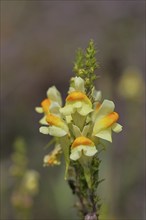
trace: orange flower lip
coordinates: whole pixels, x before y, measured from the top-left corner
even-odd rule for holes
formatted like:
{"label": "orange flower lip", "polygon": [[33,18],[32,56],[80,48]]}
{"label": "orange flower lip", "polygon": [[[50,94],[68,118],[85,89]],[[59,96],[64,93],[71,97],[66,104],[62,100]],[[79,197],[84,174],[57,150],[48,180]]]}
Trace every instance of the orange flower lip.
{"label": "orange flower lip", "polygon": [[62,127],[63,125],[63,124],[62,120],[58,117],[52,114],[47,114],[46,118],[46,122],[47,121],[49,125],[53,125],[58,127]]}
{"label": "orange flower lip", "polygon": [[73,101],[84,101],[90,104],[91,106],[91,101],[89,99],[84,93],[75,91],[73,92],[72,92],[67,96],[66,101],[72,102]]}
{"label": "orange flower lip", "polygon": [[41,103],[41,105],[43,109],[43,110],[46,114],[49,113],[49,109],[51,102],[49,99],[44,99]]}
{"label": "orange flower lip", "polygon": [[71,148],[75,148],[79,146],[79,145],[92,146],[90,147],[94,146],[94,143],[89,139],[83,136],[76,138],[71,147]]}
{"label": "orange flower lip", "polygon": [[119,116],[117,112],[113,112],[111,113],[101,120],[101,123],[105,125],[107,127],[109,127],[116,122],[119,118]]}

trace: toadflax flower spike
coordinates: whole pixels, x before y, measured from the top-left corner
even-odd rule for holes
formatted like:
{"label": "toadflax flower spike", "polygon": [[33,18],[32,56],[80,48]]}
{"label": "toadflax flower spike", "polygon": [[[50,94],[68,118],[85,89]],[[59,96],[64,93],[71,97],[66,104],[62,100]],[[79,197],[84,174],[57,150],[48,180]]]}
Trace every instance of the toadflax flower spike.
{"label": "toadflax flower spike", "polygon": [[111,134],[112,130],[117,133],[121,131],[122,130],[122,126],[120,124],[116,123],[119,117],[118,113],[114,112],[114,110],[115,106],[113,102],[108,100],[104,100],[102,104],[98,104],[96,108],[96,114],[95,112],[94,117],[95,123],[93,129],[93,136],[95,136],[106,140],[110,142],[112,142],[112,138]]}
{"label": "toadflax flower spike", "polygon": [[[54,149],[44,157],[44,166],[60,165],[60,157],[63,152],[66,167],[65,170],[65,180],[67,180],[73,192],[79,199],[79,205],[77,206],[82,217],[86,219],[91,217],[93,219],[99,220],[100,199],[98,195],[96,195],[96,190],[99,184],[102,180],[99,179],[99,166],[101,161],[98,155],[98,148],[100,150],[101,139],[102,139],[112,142],[112,131],[119,133],[122,129],[122,126],[117,123],[119,117],[118,113],[114,111],[115,106],[113,102],[108,100],[101,101],[102,96],[101,91],[96,90],[94,83],[97,77],[94,71],[99,67],[95,57],[96,52],[93,40],[91,40],[88,47],[86,48],[85,52],[81,49],[78,50],[73,70],[77,74],[70,79],[70,84],[64,106],[62,106],[62,101],[60,92],[53,86],[48,89],[46,98],[41,102],[41,106],[36,108],[37,113],[43,113],[44,117],[39,121],[43,126],[40,127],[40,132],[44,134],[48,134],[54,137],[52,142],[51,140],[48,145],[49,146],[55,145]],[[73,169],[73,173],[69,171]]]}

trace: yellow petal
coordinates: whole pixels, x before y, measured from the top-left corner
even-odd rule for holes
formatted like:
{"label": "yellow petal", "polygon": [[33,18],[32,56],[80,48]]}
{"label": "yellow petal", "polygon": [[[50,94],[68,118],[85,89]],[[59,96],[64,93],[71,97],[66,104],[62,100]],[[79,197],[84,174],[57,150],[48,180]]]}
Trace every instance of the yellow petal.
{"label": "yellow petal", "polygon": [[118,113],[114,112],[111,113],[102,119],[101,119],[99,123],[103,125],[103,127],[108,128],[109,127],[116,122],[119,118],[119,117]]}
{"label": "yellow petal", "polygon": [[49,134],[49,132],[48,127],[43,126],[39,128],[40,133],[45,134]]}
{"label": "yellow petal", "polygon": [[35,107],[35,111],[38,113],[43,113],[43,108],[41,107]]}
{"label": "yellow petal", "polygon": [[104,130],[102,130],[94,136],[101,138],[110,142],[112,142],[111,129],[112,128],[108,128]]}
{"label": "yellow petal", "polygon": [[101,131],[102,130],[106,129],[111,126],[117,121],[119,117],[118,113],[114,112],[113,112],[109,114],[103,118],[97,121],[96,122],[94,126],[93,131],[94,135],[95,135]]}
{"label": "yellow petal", "polygon": [[76,151],[72,150],[70,155],[70,159],[75,161],[79,159],[82,155],[82,152],[77,150]]}
{"label": "yellow petal", "polygon": [[73,110],[72,105],[67,105],[64,107],[59,109],[60,113],[61,113],[66,116],[70,115],[74,112],[74,108]]}
{"label": "yellow petal", "polygon": [[84,81],[81,77],[79,77],[75,76],[77,77],[72,77],[71,80],[69,91],[70,94],[72,92],[75,91],[85,92]]}
{"label": "yellow petal", "polygon": [[94,143],[89,139],[83,136],[79,136],[81,137],[77,137],[73,143],[71,147],[71,148],[75,148],[81,145],[92,146],[94,146]]}
{"label": "yellow petal", "polygon": [[102,104],[100,105],[102,106],[97,106],[96,117],[96,121],[98,121],[104,117],[105,117],[114,111],[115,106],[113,102],[108,100],[104,100]]}
{"label": "yellow petal", "polygon": [[61,95],[57,88],[54,86],[50,87],[47,91],[47,95],[48,99],[50,99],[52,101],[58,103],[61,107],[62,103],[62,100]]}
{"label": "yellow petal", "polygon": [[80,158],[85,156],[90,157],[94,156],[98,151],[97,150],[95,146],[89,146],[83,145],[79,145],[78,147],[71,149],[70,159],[74,160],[78,160]]}
{"label": "yellow petal", "polygon": [[93,109],[87,104],[83,103],[82,106],[82,108],[80,108],[77,110],[80,115],[85,116],[89,114],[89,113],[93,111]]}
{"label": "yellow petal", "polygon": [[62,127],[64,124],[64,122],[58,117],[52,114],[48,114],[46,117],[46,122],[47,120],[48,124],[52,126],[53,125],[58,127]]}
{"label": "yellow petal", "polygon": [[46,115],[42,118],[40,118],[42,119],[38,122],[43,125],[48,125],[48,124],[46,120]]}
{"label": "yellow petal", "polygon": [[112,130],[117,133],[120,133],[118,132],[122,131],[122,126],[120,124],[116,123],[114,123],[112,127]]}
{"label": "yellow petal", "polygon": [[92,106],[92,104],[90,100],[84,93],[75,91],[73,92],[72,92],[67,96],[66,101],[69,102],[79,101],[83,101],[87,103],[91,106]]}
{"label": "yellow petal", "polygon": [[52,136],[58,137],[62,137],[66,135],[67,133],[68,132],[63,129],[59,127],[54,126],[50,126],[49,128],[48,126],[48,133]]}
{"label": "yellow petal", "polygon": [[41,104],[42,107],[45,114],[48,114],[49,113],[49,109],[51,102],[49,99],[46,99],[42,101]]}

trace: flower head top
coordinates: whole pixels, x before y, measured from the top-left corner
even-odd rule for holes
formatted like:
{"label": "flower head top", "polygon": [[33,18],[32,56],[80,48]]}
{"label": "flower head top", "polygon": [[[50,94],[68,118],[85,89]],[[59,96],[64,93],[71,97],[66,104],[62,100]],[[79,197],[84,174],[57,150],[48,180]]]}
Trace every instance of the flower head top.
{"label": "flower head top", "polygon": [[81,115],[84,116],[92,112],[92,104],[90,100],[85,93],[84,82],[84,80],[79,77],[74,77],[71,82],[71,86],[69,90],[69,94],[66,99],[66,102],[65,107],[64,107],[61,109],[60,110],[61,113],[66,116],[71,115],[76,112],[77,112]]}
{"label": "flower head top", "polygon": [[70,93],[74,91],[79,91],[85,93],[85,84],[84,80],[80,77],[75,76],[77,77],[72,77],[70,81],[70,87],[68,93]]}

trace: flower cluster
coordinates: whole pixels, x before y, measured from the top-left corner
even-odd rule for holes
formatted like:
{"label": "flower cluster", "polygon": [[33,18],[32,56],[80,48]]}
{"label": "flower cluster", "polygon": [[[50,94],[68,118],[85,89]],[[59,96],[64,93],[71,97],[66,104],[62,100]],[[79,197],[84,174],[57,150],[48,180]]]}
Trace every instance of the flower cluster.
{"label": "flower cluster", "polygon": [[122,126],[117,122],[119,118],[118,113],[114,111],[115,107],[114,102],[107,100],[101,101],[101,92],[96,90],[94,86],[91,92],[92,99],[88,97],[85,91],[85,79],[76,76],[71,79],[70,87],[66,99],[65,104],[66,105],[62,106],[62,100],[60,92],[54,86],[48,89],[47,94],[47,98],[41,102],[41,107],[36,107],[36,111],[39,113],[43,113],[44,115],[40,122],[42,126],[40,128],[40,132],[44,134],[48,134],[56,138],[56,145],[54,150],[52,154],[45,156],[44,163],[48,165],[52,165],[59,164],[58,157],[59,153],[64,152],[67,168],[71,160],[75,161],[78,160],[84,167],[85,161],[90,161],[98,151],[98,146],[101,139],[108,140],[106,141],[112,142],[112,131],[117,133],[122,130]]}
{"label": "flower cluster", "polygon": [[39,129],[42,134],[53,136],[52,140],[49,142],[48,146],[53,145],[55,146],[50,153],[44,157],[44,166],[51,166],[60,164],[61,155],[64,154],[65,162],[66,164],[65,177],[73,193],[78,197],[78,201],[75,206],[78,210],[80,215],[84,220],[91,217],[93,219],[98,220],[99,218],[101,205],[99,196],[97,194],[98,185],[104,180],[99,178],[99,166],[101,161],[99,154],[103,149],[101,149],[102,143],[103,140],[112,142],[112,132],[118,133],[122,130],[122,126],[118,122],[119,116],[115,109],[114,101],[106,100],[102,100],[101,90],[100,92],[95,89],[94,82],[97,78],[95,71],[99,66],[95,57],[96,52],[93,40],[90,40],[89,44],[85,52],[80,49],[78,50],[73,70],[76,76],[71,78],[68,93],[64,104],[63,104],[61,95],[55,86],[50,87],[47,92],[47,96],[41,103],[41,107],[36,107],[36,112],[44,114],[40,121],[41,126]]}

